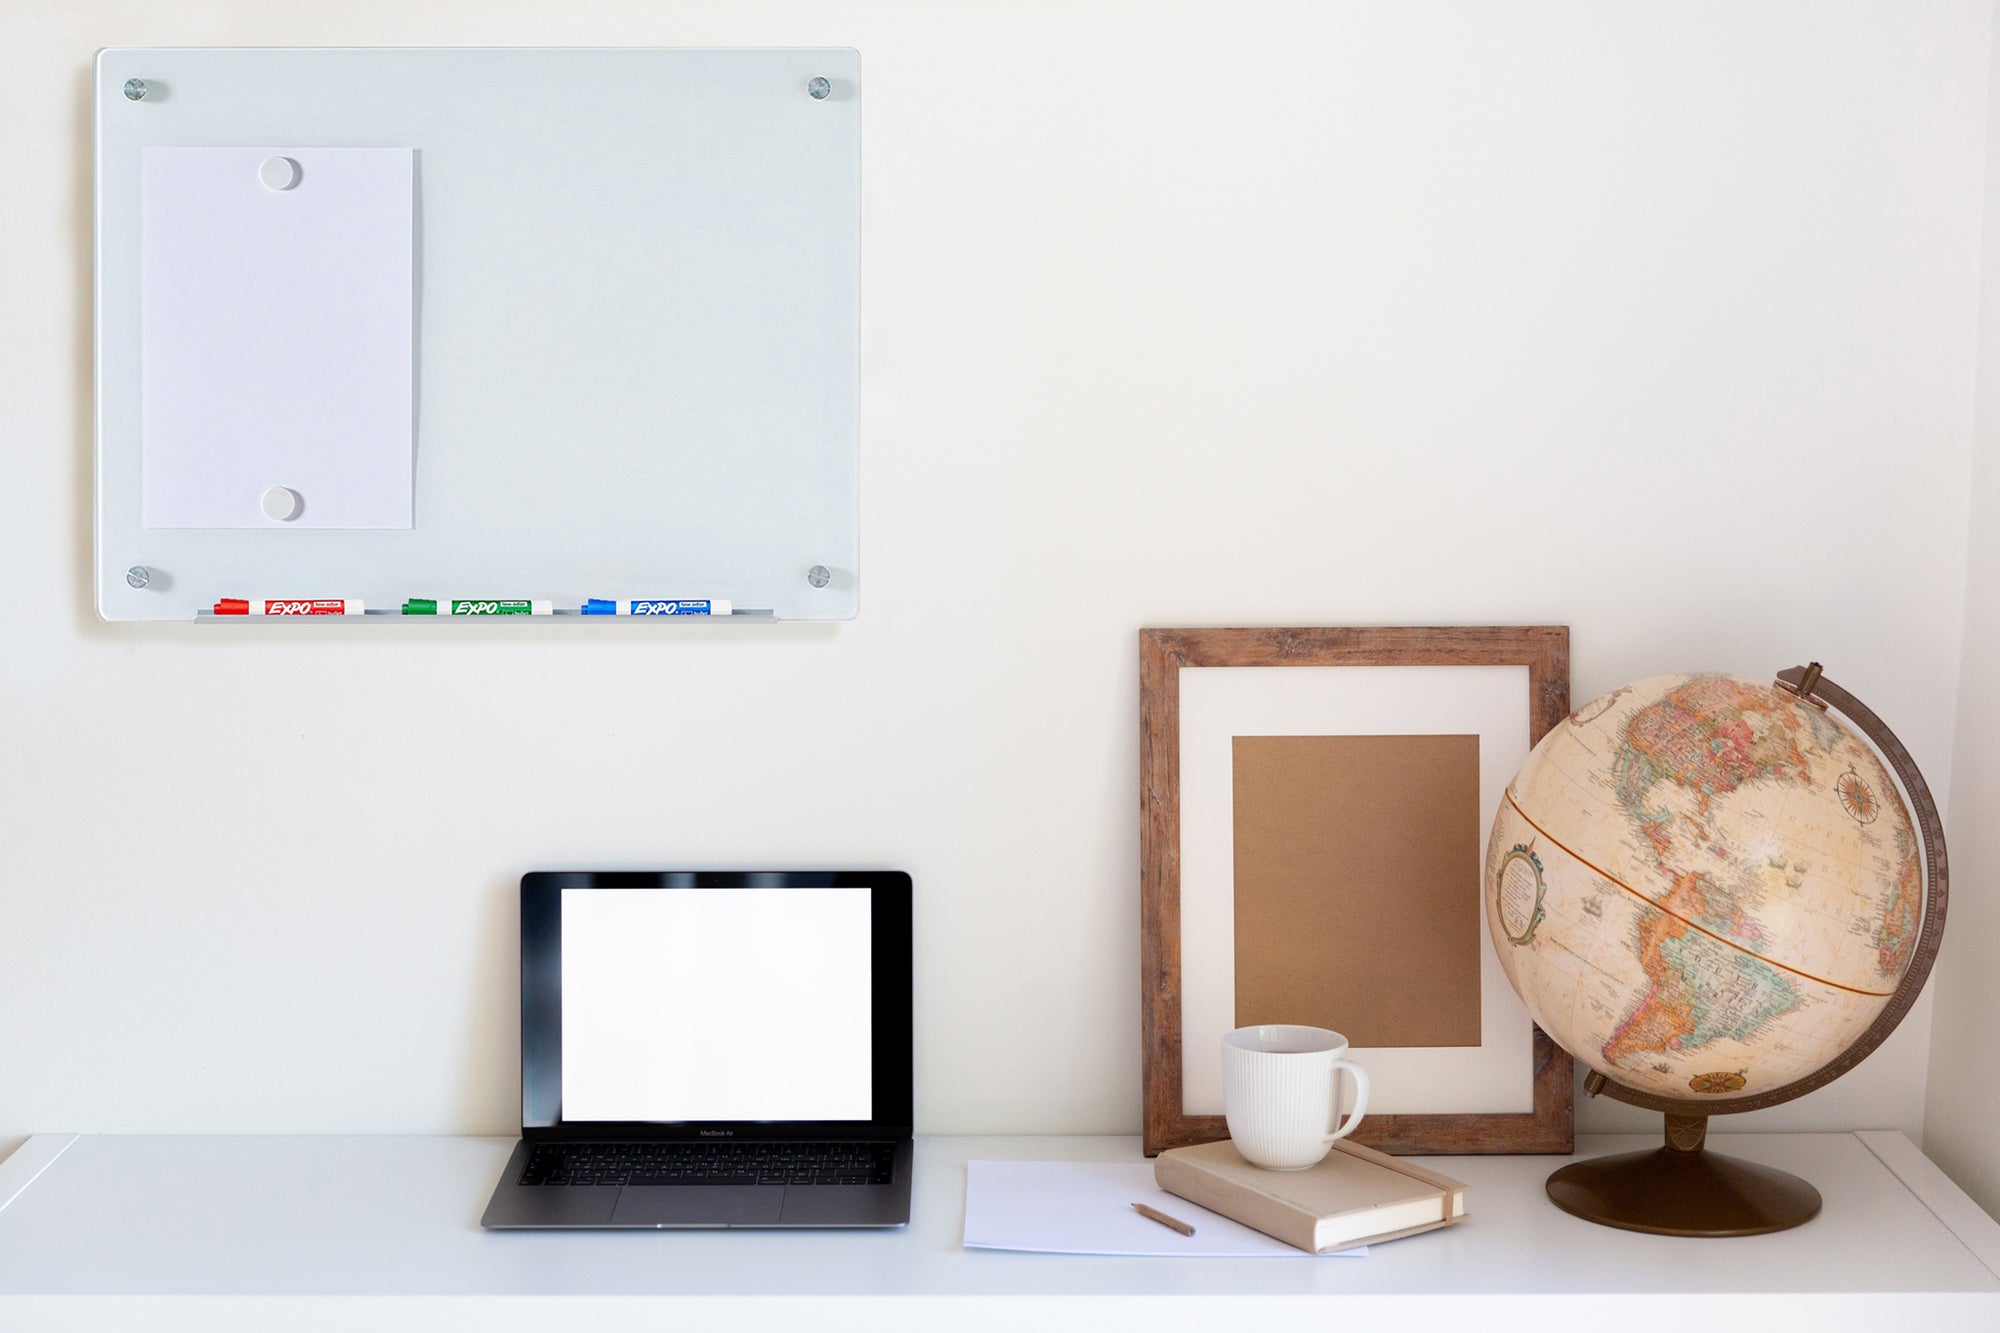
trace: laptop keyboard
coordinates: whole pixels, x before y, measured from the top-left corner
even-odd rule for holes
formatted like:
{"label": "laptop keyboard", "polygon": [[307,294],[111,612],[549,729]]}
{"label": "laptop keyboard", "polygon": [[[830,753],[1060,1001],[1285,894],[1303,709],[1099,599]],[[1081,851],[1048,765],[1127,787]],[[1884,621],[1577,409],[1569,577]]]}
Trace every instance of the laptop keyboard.
{"label": "laptop keyboard", "polygon": [[893,1145],[885,1143],[829,1142],[789,1143],[635,1142],[539,1144],[532,1148],[519,1184],[561,1186],[604,1185],[845,1185],[890,1183],[893,1166]]}

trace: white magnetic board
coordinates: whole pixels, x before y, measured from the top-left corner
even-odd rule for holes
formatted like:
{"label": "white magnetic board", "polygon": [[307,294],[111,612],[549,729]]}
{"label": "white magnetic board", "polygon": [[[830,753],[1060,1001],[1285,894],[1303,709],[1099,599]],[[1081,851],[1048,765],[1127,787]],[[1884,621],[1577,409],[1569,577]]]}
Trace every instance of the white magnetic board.
{"label": "white magnetic board", "polygon": [[[859,57],[853,50],[422,49],[107,49],[97,56],[97,606],[106,620],[191,619],[222,598],[346,597],[388,610],[413,597],[534,598],[572,609],[588,599],[717,598],[789,619],[848,619],[858,610]],[[218,202],[216,268],[195,284],[148,282],[142,256],[161,251],[167,209],[156,200],[149,252],[144,164],[171,149],[236,150],[248,163],[293,159],[291,173],[266,185],[299,202],[339,177],[313,168],[314,151],[395,148],[411,155],[409,527],[313,526],[313,486],[288,482],[282,461],[259,476],[257,431],[268,423],[275,460],[297,455],[341,398],[271,390],[318,359],[335,386],[360,378],[332,327],[314,330],[313,273],[288,284],[259,269],[222,308],[256,312],[243,352],[178,357],[203,384],[147,380],[147,347],[163,366],[184,307],[237,280],[228,238],[242,228]],[[235,527],[147,526],[145,480],[200,454],[204,415],[170,415],[207,397],[232,432],[233,473],[178,478],[196,497],[171,514],[222,512]],[[268,485],[295,488],[292,518],[256,509]]]}

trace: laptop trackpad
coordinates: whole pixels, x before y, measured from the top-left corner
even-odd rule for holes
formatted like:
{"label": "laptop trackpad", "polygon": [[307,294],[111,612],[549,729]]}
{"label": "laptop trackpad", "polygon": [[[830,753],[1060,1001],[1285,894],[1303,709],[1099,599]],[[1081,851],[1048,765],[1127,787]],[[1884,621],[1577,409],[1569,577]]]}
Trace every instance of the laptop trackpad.
{"label": "laptop trackpad", "polygon": [[611,1225],[666,1225],[711,1226],[776,1224],[780,1218],[786,1189],[781,1185],[757,1186],[630,1186],[623,1188],[611,1218]]}

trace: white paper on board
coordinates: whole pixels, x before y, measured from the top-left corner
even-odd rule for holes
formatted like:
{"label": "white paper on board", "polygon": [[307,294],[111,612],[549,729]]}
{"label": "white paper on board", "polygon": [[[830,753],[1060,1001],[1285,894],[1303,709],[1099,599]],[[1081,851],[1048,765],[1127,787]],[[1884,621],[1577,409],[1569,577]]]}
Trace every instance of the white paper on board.
{"label": "white paper on board", "polygon": [[[147,528],[411,528],[413,520],[414,150],[405,148],[144,148],[141,200],[142,510]],[[262,498],[274,488],[289,488],[302,502],[289,520],[268,516]],[[272,158],[290,159],[293,169],[266,169]]]}

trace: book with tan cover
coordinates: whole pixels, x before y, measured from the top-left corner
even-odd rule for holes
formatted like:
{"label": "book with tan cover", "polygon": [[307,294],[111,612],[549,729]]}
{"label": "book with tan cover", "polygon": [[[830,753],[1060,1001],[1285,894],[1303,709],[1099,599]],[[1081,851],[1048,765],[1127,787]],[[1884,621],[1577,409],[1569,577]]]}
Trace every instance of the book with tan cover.
{"label": "book with tan cover", "polygon": [[1155,1161],[1155,1181],[1162,1189],[1304,1250],[1321,1253],[1391,1240],[1459,1222],[1466,1216],[1466,1184],[1412,1163],[1344,1140],[1335,1143],[1327,1157],[1314,1167],[1295,1172],[1275,1171],[1249,1164],[1227,1140],[1162,1152]]}

